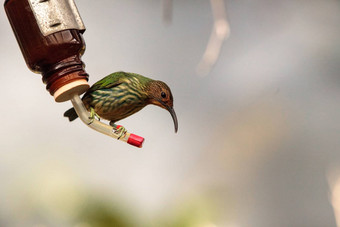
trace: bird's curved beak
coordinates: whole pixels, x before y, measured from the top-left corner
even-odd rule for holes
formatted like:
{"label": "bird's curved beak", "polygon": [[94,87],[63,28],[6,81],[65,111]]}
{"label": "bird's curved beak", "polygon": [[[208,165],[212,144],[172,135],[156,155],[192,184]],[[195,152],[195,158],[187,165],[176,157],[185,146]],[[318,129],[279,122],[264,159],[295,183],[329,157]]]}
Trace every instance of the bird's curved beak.
{"label": "bird's curved beak", "polygon": [[176,114],[173,108],[174,107],[171,107],[163,102],[164,101],[159,100],[158,101],[161,105],[161,106],[169,111],[173,119],[175,129],[175,133],[177,133],[178,129],[178,122]]}
{"label": "bird's curved beak", "polygon": [[178,130],[178,122],[176,114],[173,108],[171,107],[167,107],[167,109],[170,113],[172,117],[174,122],[175,132],[176,134]]}

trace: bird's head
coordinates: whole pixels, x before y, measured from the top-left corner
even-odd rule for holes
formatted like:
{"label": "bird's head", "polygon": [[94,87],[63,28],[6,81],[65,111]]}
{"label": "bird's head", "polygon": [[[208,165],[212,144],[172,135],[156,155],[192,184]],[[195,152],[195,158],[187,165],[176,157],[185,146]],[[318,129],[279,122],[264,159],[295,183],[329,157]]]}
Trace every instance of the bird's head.
{"label": "bird's head", "polygon": [[152,81],[149,83],[148,90],[148,99],[150,104],[153,104],[165,109],[169,111],[173,119],[175,128],[175,132],[177,132],[178,128],[178,123],[177,119],[176,114],[173,107],[173,97],[170,89],[164,82],[160,81]]}

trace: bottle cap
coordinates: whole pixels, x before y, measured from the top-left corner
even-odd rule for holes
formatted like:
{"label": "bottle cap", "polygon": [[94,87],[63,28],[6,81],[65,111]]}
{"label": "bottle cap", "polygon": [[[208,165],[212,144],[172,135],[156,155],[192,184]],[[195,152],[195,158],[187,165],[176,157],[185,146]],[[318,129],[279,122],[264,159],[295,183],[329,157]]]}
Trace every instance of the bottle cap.
{"label": "bottle cap", "polygon": [[79,79],[81,80],[76,80],[65,85],[61,87],[57,90],[55,92],[53,95],[55,99],[56,102],[63,102],[71,99],[75,92],[76,93],[79,95],[87,91],[89,88],[90,87],[88,83],[85,79]]}

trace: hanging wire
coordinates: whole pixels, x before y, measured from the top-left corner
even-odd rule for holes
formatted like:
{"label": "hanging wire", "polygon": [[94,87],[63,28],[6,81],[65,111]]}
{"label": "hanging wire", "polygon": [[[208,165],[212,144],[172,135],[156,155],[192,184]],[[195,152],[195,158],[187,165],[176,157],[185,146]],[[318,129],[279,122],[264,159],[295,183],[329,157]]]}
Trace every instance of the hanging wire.
{"label": "hanging wire", "polygon": [[212,68],[218,60],[220,53],[222,47],[225,40],[229,37],[230,33],[230,27],[227,18],[226,10],[224,0],[210,0],[214,21],[213,29],[211,33],[210,38],[205,51],[203,55],[201,60],[197,66],[196,69],[197,74],[201,76],[205,76],[209,74]]}
{"label": "hanging wire", "polygon": [[[201,76],[205,76],[209,74],[212,68],[218,60],[220,53],[222,47],[225,40],[229,37],[230,33],[230,28],[229,23],[227,19],[226,6],[225,8],[224,0],[210,0],[211,7],[213,15],[214,22],[213,29],[211,33],[210,38],[205,51],[199,63],[196,68],[197,74]],[[173,0],[163,0],[163,22],[166,24],[171,24],[172,20],[173,6]]]}
{"label": "hanging wire", "polygon": [[173,6],[173,0],[163,0],[163,20],[164,24],[168,25],[172,23]]}

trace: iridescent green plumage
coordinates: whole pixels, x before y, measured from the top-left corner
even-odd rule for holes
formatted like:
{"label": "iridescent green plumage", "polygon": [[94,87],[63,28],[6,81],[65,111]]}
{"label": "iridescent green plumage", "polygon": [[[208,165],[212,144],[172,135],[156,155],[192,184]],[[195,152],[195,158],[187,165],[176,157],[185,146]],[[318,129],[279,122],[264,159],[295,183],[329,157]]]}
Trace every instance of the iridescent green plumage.
{"label": "iridescent green plumage", "polygon": [[[151,79],[135,73],[118,72],[111,74],[97,82],[85,93],[82,99],[86,108],[90,111],[94,111],[99,116],[104,119],[109,120],[112,125],[116,122],[137,112],[149,104],[154,104],[166,109],[171,113],[175,124],[175,131],[177,131],[177,119],[173,107],[173,97],[169,87],[164,82]],[[73,108],[71,109],[65,112],[64,116],[69,118],[70,122],[77,118],[77,116]]]}

